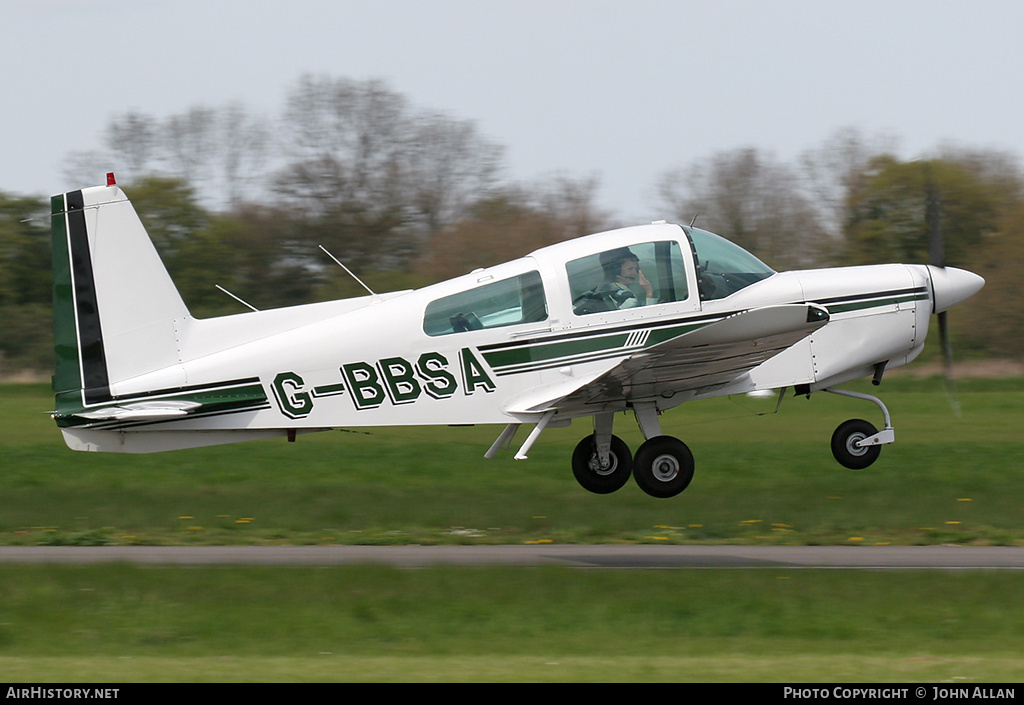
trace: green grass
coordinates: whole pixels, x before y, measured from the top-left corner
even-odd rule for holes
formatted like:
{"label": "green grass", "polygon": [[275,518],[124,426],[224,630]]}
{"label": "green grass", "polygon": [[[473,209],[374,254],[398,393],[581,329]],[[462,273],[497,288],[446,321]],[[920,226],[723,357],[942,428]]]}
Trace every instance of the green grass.
{"label": "green grass", "polygon": [[781,682],[947,680],[966,682],[1015,682],[1024,675],[1024,613],[1016,608],[1024,576],[1018,572],[886,572],[793,570],[597,571],[565,568],[515,569],[271,568],[173,569],[117,565],[68,568],[25,566],[0,570],[0,671],[6,680],[85,682],[342,680],[347,681],[770,681]]}
{"label": "green grass", "polygon": [[[1024,612],[1017,609],[1024,576],[1021,572],[748,570],[398,569],[370,566],[327,568],[163,568],[120,565],[48,567],[0,564],[0,678],[8,682],[502,681],[1017,682],[1024,674]],[[590,429],[586,423],[547,431],[525,462],[481,458],[499,428],[395,428],[301,436],[299,443],[263,442],[146,456],[75,453],[65,448],[47,413],[52,401],[43,385],[0,385],[0,544],[195,544],[624,542],[651,543],[1023,544],[1020,510],[1024,380],[961,382],[962,418],[951,414],[939,381],[893,377],[879,390],[893,413],[898,439],[872,468],[854,473],[835,464],[827,447],[837,423],[853,416],[879,421],[873,405],[823,394],[785,401],[781,414],[771,414],[775,402],[742,397],[689,404],[662,417],[664,431],[686,439],[697,457],[697,476],[687,492],[671,500],[650,499],[631,484],[612,496],[593,496],[577,486],[567,466],[572,447]],[[642,439],[630,417],[621,416],[615,429],[634,449]]]}
{"label": "green grass", "polygon": [[[1019,513],[1024,452],[1024,383],[1019,380],[961,382],[962,417],[952,415],[938,380],[896,379],[880,388],[894,418],[897,440],[869,470],[851,472],[834,463],[827,444],[837,423],[855,415],[879,424],[880,414],[872,404],[825,394],[786,399],[779,414],[773,414],[775,401],[740,397],[693,403],[662,416],[664,431],[684,438],[696,455],[697,475],[688,491],[670,500],[651,499],[631,483],[614,495],[596,497],[576,485],[567,466],[573,446],[590,428],[586,420],[546,432],[525,462],[513,461],[511,451],[489,462],[482,457],[499,428],[387,428],[305,435],[296,443],[269,441],[142,456],[78,453],[67,450],[46,412],[51,402],[44,386],[0,386],[0,422],[7,431],[0,443],[0,544],[210,544],[626,542],[672,543],[893,544],[971,543],[1019,545],[1024,539]],[[642,439],[631,417],[620,415],[615,430],[635,449]]]}

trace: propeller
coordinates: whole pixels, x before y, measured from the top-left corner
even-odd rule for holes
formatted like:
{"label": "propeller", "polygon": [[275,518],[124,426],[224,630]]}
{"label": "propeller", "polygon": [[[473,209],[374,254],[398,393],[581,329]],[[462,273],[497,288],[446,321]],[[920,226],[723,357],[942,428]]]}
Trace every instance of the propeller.
{"label": "propeller", "polygon": [[[944,240],[940,224],[940,198],[938,190],[933,180],[929,177],[927,186],[926,207],[926,218],[928,222],[929,234],[929,263],[933,266],[946,269]],[[959,417],[961,413],[953,369],[952,350],[948,320],[948,310],[943,310],[937,313],[944,366],[945,386],[950,405],[955,415]]]}

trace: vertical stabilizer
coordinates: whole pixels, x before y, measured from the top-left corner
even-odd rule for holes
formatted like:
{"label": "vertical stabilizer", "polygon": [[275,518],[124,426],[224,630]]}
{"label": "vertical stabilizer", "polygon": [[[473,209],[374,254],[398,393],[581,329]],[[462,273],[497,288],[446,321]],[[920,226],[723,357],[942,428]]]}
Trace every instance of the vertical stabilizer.
{"label": "vertical stabilizer", "polygon": [[88,188],[55,196],[51,199],[54,284],[54,325],[56,364],[54,382],[58,410],[72,406],[85,407],[111,400],[116,383],[179,363],[176,331],[190,315],[142,224],[124,193],[116,186]]}

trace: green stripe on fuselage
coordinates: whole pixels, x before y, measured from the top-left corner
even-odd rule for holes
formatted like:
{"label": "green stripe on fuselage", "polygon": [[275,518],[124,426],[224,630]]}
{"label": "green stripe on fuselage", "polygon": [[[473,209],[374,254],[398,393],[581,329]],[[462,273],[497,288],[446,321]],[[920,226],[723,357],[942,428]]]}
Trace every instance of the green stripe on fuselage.
{"label": "green stripe on fuselage", "polygon": [[492,369],[577,356],[617,348],[624,347],[629,333],[620,333],[613,335],[603,335],[548,343],[536,342],[512,348],[481,353]]}
{"label": "green stripe on fuselage", "polygon": [[[623,353],[627,352],[625,348],[633,329],[609,334],[596,334],[592,336],[548,342],[536,341],[515,346],[482,352],[483,356],[492,369],[499,370],[515,366],[522,366],[554,360],[563,360],[567,363],[571,363],[577,358],[592,356],[593,354],[623,349]],[[705,319],[699,322],[659,328],[652,328],[644,344],[645,348],[658,344],[705,326],[714,321]]]}
{"label": "green stripe on fuselage", "polygon": [[[596,359],[595,354],[605,353],[612,357],[619,348],[626,355],[634,348],[626,349],[631,333],[643,328],[633,328],[612,333],[602,332],[550,341],[536,340],[498,346],[482,350],[483,356],[492,369],[501,374],[512,374],[539,369],[542,364],[557,360],[565,364]],[[928,291],[917,290],[903,292],[879,293],[879,298],[862,298],[834,301],[818,305],[825,306],[830,314],[843,313],[919,301],[928,299]],[[647,349],[699,329],[742,311],[733,311],[715,316],[699,315],[690,321],[681,320],[675,324],[652,328],[643,343],[643,348]]]}
{"label": "green stripe on fuselage", "polygon": [[826,307],[830,314],[842,313],[878,307],[894,305],[922,300],[926,300],[928,296],[927,292],[890,297],[879,299],[841,303],[827,304]]}

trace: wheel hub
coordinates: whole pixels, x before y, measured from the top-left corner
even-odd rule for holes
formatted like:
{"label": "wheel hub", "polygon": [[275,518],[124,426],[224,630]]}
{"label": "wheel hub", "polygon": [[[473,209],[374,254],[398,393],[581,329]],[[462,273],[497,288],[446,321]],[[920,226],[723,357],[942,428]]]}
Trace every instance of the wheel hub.
{"label": "wheel hub", "polygon": [[846,444],[847,451],[852,455],[858,456],[862,456],[867,453],[870,446],[863,446],[859,444],[868,436],[862,433],[853,433],[848,438]]}
{"label": "wheel hub", "polygon": [[668,454],[662,454],[655,458],[652,464],[652,470],[654,478],[662,482],[668,482],[673,480],[680,472],[680,465],[678,459],[672,455]]}
{"label": "wheel hub", "polygon": [[599,455],[595,453],[590,460],[589,465],[591,471],[598,475],[604,476],[613,474],[618,465],[617,458],[613,453],[609,453],[607,464],[602,465]]}

